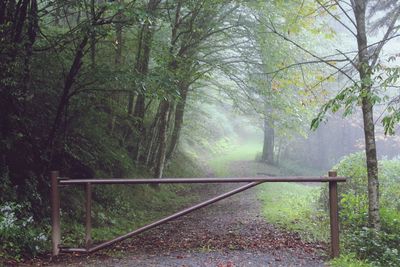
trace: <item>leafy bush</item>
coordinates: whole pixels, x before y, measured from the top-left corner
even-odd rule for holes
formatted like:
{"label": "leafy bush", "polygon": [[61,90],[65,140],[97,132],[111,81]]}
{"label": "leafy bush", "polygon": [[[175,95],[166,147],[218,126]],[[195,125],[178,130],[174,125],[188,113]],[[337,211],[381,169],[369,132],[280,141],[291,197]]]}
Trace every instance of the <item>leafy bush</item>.
{"label": "leafy bush", "polygon": [[12,202],[8,202],[0,205],[0,258],[11,258],[19,261],[24,256],[34,256],[38,253],[46,249],[48,242],[47,230],[36,227],[32,216],[23,216],[26,206]]}
{"label": "leafy bush", "polygon": [[399,178],[400,172],[400,160],[381,160],[380,163],[379,176],[382,190],[381,191],[382,196],[381,201],[381,206],[390,207],[394,208],[400,212],[400,176]]}
{"label": "leafy bush", "polygon": [[[349,155],[345,157],[336,165],[332,169],[337,170],[339,176],[343,176],[347,177],[346,183],[339,183],[338,188],[338,192],[340,200],[344,195],[344,194],[351,193],[355,195],[366,194],[367,192],[367,172],[365,154],[361,152],[357,152]],[[329,196],[327,187],[323,187],[321,193],[319,202],[323,205],[325,209],[328,209],[328,200]]]}
{"label": "leafy bush", "polygon": [[[379,163],[380,169],[379,176],[380,184],[381,208],[380,210],[382,227],[379,233],[368,227],[368,207],[367,184],[367,173],[364,153],[355,153],[347,156],[337,165],[334,168],[338,170],[339,175],[348,177],[348,181],[339,186],[340,210],[340,217],[343,234],[343,248],[346,253],[353,253],[360,259],[366,260],[375,266],[400,266],[400,211],[399,207],[400,203],[400,190],[398,174],[400,173],[400,161],[396,160],[381,160]],[[325,188],[321,194],[322,203],[327,203],[327,191]]]}
{"label": "leafy bush", "polygon": [[[342,159],[338,164],[333,167],[333,169],[337,170],[339,176],[344,176],[348,178],[346,183],[339,183],[339,194],[340,198],[345,194],[351,193],[358,196],[367,194],[367,171],[365,153],[363,152],[358,152],[356,153],[350,154]],[[379,160],[379,178],[380,186],[381,206],[389,206],[400,211],[400,160]],[[328,203],[328,191],[326,187],[321,194],[321,203]]]}

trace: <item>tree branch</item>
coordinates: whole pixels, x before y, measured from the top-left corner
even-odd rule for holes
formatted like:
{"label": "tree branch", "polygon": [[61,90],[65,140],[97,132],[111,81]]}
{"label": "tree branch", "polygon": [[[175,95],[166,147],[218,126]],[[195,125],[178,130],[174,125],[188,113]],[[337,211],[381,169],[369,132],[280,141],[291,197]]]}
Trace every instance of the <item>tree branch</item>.
{"label": "tree branch", "polygon": [[356,33],[345,24],[339,19],[324,5],[318,0],[315,1],[329,14],[329,15],[339,23],[345,28],[355,37],[357,37]]}

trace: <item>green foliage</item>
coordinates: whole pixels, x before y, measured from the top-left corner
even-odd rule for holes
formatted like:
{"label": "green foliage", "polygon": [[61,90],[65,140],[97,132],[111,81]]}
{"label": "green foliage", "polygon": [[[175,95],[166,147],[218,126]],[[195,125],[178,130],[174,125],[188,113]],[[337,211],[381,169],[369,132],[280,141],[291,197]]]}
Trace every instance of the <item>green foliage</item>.
{"label": "green foliage", "polygon": [[7,202],[0,205],[0,258],[11,258],[15,260],[19,260],[23,257],[34,256],[43,251],[49,248],[48,235],[48,229],[44,229],[43,227],[37,227],[32,216],[24,214],[25,207],[21,204],[17,204],[14,202]]}
{"label": "green foliage", "polygon": [[400,170],[400,166],[399,159],[395,159],[391,160],[380,160],[380,166],[379,173],[381,188],[381,207],[390,207],[395,209],[400,213],[400,180],[399,176]]}
{"label": "green foliage", "polygon": [[[289,42],[282,42],[281,37],[270,32],[277,31],[290,34],[292,38],[302,42],[313,42],[311,28],[318,31],[319,26],[315,19],[310,17],[305,14],[315,7],[315,3],[311,1],[274,1],[270,2],[257,1],[248,5],[254,9],[259,22],[251,26],[255,28],[254,38],[257,42],[259,56],[262,63],[258,68],[253,66],[249,67],[248,82],[251,86],[250,92],[239,106],[248,103],[250,112],[255,110],[262,119],[266,118],[274,127],[276,137],[286,140],[294,135],[306,136],[306,122],[311,119],[313,108],[316,103],[316,97],[310,97],[309,83],[322,73],[321,69],[310,65],[299,68],[291,68],[301,61],[305,61],[308,56],[300,51],[296,53],[291,52],[296,48]],[[251,98],[255,91],[257,97]],[[304,16],[299,17],[304,11]]]}
{"label": "green foliage", "polygon": [[[366,202],[362,203],[360,199],[353,199],[353,201],[341,203],[343,209],[340,213],[343,227],[344,239],[344,248],[346,251],[356,253],[357,257],[366,260],[376,266],[399,266],[400,262],[400,255],[399,251],[400,243],[400,233],[399,229],[400,213],[390,209],[381,209],[381,217],[382,229],[378,232],[373,229],[367,227],[367,218],[366,213],[367,207]],[[358,212],[357,206],[364,206],[364,214],[354,216],[354,213]]]}
{"label": "green foliage", "polygon": [[[353,253],[357,258],[365,260],[375,266],[399,266],[400,262],[400,255],[399,251],[400,243],[400,210],[398,209],[400,202],[397,196],[400,192],[398,175],[400,166],[399,160],[382,160],[379,162],[380,168],[379,178],[380,182],[381,209],[380,210],[382,229],[378,232],[368,227],[368,209],[367,186],[367,175],[364,152],[347,155],[337,166],[333,167],[338,170],[339,175],[349,177],[346,183],[339,186],[340,202],[340,217],[343,233],[343,241],[342,248],[348,253]],[[321,194],[322,201],[327,201],[327,191],[323,190]]]}
{"label": "green foliage", "polygon": [[318,208],[317,200],[320,189],[320,187],[289,183],[269,183],[261,186],[258,195],[264,205],[262,209],[265,219],[269,222],[275,224],[285,229],[297,232],[301,235],[303,239],[310,241],[324,241],[328,240],[329,226],[327,218],[327,212]]}
{"label": "green foliage", "polygon": [[[319,126],[319,124],[325,120],[328,112],[336,113],[343,108],[343,116],[347,116],[352,114],[354,110],[362,101],[364,99],[368,101],[373,105],[381,103],[387,104],[383,117],[381,121],[385,134],[394,135],[395,133],[395,127],[400,120],[400,111],[397,104],[399,99],[398,97],[393,97],[393,92],[389,90],[397,85],[400,75],[400,68],[396,67],[388,67],[383,64],[379,64],[372,69],[370,66],[365,66],[367,72],[373,72],[374,74],[373,78],[365,78],[366,80],[355,82],[351,85],[341,90],[335,97],[331,99],[321,107],[319,112],[315,118],[311,121],[311,129],[316,130]],[[380,90],[374,89],[368,90],[368,88],[374,86]],[[392,58],[387,61],[389,62],[395,60]]]}

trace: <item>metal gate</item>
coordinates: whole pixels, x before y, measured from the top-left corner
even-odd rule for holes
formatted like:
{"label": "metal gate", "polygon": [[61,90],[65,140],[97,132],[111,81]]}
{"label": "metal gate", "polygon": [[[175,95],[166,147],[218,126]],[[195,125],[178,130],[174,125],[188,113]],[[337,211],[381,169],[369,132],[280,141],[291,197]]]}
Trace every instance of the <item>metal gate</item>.
{"label": "metal gate", "polygon": [[[329,191],[330,225],[331,249],[331,257],[339,257],[339,233],[338,202],[337,183],[346,181],[346,177],[337,177],[336,171],[329,171],[328,176],[314,177],[306,177],[302,176],[292,177],[272,177],[266,176],[235,178],[174,178],[152,179],[122,179],[118,178],[104,179],[71,179],[60,177],[58,170],[51,172],[51,208],[52,230],[52,254],[55,256],[61,253],[74,252],[91,253],[107,247],[155,227],[199,209],[263,183],[268,182],[323,182],[328,183]],[[92,196],[92,185],[99,185],[124,184],[179,184],[183,184],[198,183],[202,184],[219,183],[247,183],[235,189],[175,213],[171,215],[123,235],[102,243],[94,245],[92,243],[91,231],[92,227],[91,218]],[[60,207],[60,186],[72,186],[75,185],[84,185],[85,189],[85,248],[69,248],[61,246]]]}

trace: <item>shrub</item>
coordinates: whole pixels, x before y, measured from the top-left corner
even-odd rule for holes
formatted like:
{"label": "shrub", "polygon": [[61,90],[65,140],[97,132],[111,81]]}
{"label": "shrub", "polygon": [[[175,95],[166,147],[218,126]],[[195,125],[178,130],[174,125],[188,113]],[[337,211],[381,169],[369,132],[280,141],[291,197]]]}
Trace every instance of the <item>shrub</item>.
{"label": "shrub", "polygon": [[34,224],[33,217],[24,215],[26,209],[26,205],[17,204],[13,202],[7,202],[0,205],[0,258],[10,258],[15,260],[19,260],[24,256],[34,256],[47,248],[48,241],[47,230],[38,228]]}

